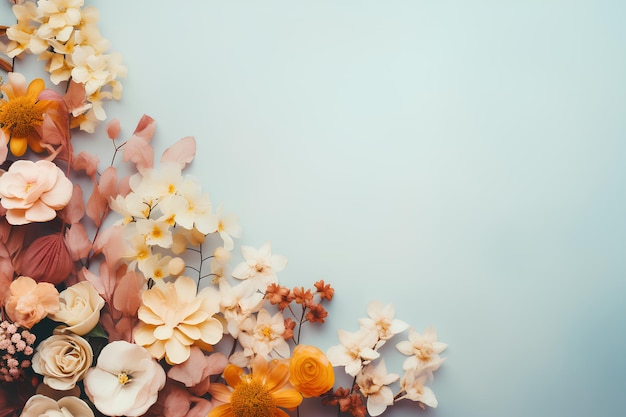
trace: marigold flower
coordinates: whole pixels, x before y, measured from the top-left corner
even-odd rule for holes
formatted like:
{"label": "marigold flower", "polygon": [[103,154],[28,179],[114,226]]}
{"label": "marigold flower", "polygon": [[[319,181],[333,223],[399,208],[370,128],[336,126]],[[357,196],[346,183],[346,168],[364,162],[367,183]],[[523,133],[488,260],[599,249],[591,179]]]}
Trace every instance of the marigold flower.
{"label": "marigold flower", "polygon": [[47,283],[38,283],[30,277],[20,276],[12,282],[9,288],[8,295],[5,305],[5,310],[10,319],[19,326],[29,329],[48,315],[48,314],[55,313],[59,310],[59,294],[54,285]]}
{"label": "marigold flower", "polygon": [[9,73],[9,84],[1,85],[0,89],[6,96],[8,100],[0,99],[0,142],[5,144],[9,143],[10,150],[16,156],[22,156],[29,146],[34,152],[41,152],[45,149],[40,145],[41,137],[40,129],[44,121],[44,114],[56,105],[55,101],[47,100],[39,100],[38,97],[45,88],[45,83],[41,78],[33,79],[26,89],[25,77],[18,73]]}
{"label": "marigold flower", "polygon": [[289,382],[305,397],[315,397],[323,394],[332,389],[335,379],[333,366],[322,351],[314,346],[302,345],[297,345],[294,349],[289,368],[290,372]]}
{"label": "marigold flower", "polygon": [[239,367],[231,364],[226,367],[223,375],[228,385],[220,384],[211,384],[210,391],[216,400],[226,403],[213,408],[207,417],[231,417],[235,416],[258,417],[288,417],[288,414],[278,407],[290,409],[298,406],[302,401],[302,396],[296,389],[286,387],[289,377],[289,365],[283,361],[273,360],[268,363],[262,356],[257,356],[253,362],[251,374],[247,374]]}

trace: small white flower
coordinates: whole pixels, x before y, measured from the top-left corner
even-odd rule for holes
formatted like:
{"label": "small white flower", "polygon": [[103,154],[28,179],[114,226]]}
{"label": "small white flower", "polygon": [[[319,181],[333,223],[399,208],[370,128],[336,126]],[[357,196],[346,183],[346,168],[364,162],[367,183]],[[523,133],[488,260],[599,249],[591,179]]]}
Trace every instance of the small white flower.
{"label": "small white flower", "polygon": [[384,343],[395,335],[406,330],[410,326],[403,321],[394,318],[395,313],[392,305],[390,304],[384,306],[380,301],[371,301],[367,307],[367,311],[369,318],[358,319],[361,326],[370,330],[377,330],[380,341],[377,346],[377,348],[383,345]]}
{"label": "small white flower", "polygon": [[428,368],[432,372],[439,368],[443,361],[438,354],[447,348],[447,344],[437,341],[437,334],[433,327],[428,327],[422,336],[411,328],[408,337],[409,340],[398,343],[396,347],[402,354],[410,356],[403,362],[403,368],[405,371],[412,369]]}
{"label": "small white flower", "polygon": [[245,261],[236,266],[231,275],[237,279],[246,280],[254,287],[261,290],[265,290],[268,285],[277,281],[277,277],[276,273],[282,271],[287,264],[287,260],[284,256],[271,254],[271,244],[268,242],[261,246],[258,250],[248,246],[242,246],[241,248]]}
{"label": "small white flower", "polygon": [[356,377],[356,381],[362,393],[367,399],[367,409],[370,416],[374,417],[383,413],[387,407],[393,405],[394,400],[392,390],[387,385],[391,384],[399,379],[399,375],[395,374],[388,374],[383,360],[381,359],[380,363],[376,367],[372,364],[367,365]]}
{"label": "small white flower", "polygon": [[154,246],[159,246],[163,248],[170,248],[172,245],[172,233],[167,222],[148,219],[138,219],[136,223],[136,230],[138,234],[143,236],[147,245]]}
{"label": "small white flower", "polygon": [[356,376],[364,364],[367,364],[381,355],[373,349],[378,340],[377,333],[362,328],[356,332],[351,333],[341,329],[338,330],[338,336],[341,344],[329,348],[327,352],[327,356],[333,366],[345,366],[346,373],[352,376]]}
{"label": "small white flower", "polygon": [[232,287],[226,280],[221,280],[219,284],[219,292],[220,310],[226,319],[228,332],[235,338],[239,336],[243,322],[254,313],[260,309],[264,301],[264,296],[251,287],[242,283]]}
{"label": "small white flower", "polygon": [[401,381],[401,387],[404,394],[397,398],[397,400],[404,399],[408,399],[413,401],[417,401],[433,408],[437,408],[438,402],[432,389],[424,385],[431,373],[426,370],[411,369],[406,372]]}

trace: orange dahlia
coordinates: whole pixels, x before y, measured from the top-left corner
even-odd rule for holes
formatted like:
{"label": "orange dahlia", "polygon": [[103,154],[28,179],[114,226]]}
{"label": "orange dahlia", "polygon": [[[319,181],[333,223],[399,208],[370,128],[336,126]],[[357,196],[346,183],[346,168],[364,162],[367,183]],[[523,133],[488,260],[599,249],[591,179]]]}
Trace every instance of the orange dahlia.
{"label": "orange dahlia", "polygon": [[211,384],[210,391],[216,400],[226,403],[213,408],[207,417],[288,417],[287,413],[278,407],[291,409],[297,407],[302,401],[302,396],[297,390],[285,386],[289,379],[289,366],[287,362],[276,360],[268,361],[261,356],[257,356],[254,360],[251,374],[246,374],[241,367],[230,364],[225,368],[223,376],[228,385],[220,384]]}
{"label": "orange dahlia", "polygon": [[52,100],[40,100],[39,95],[45,90],[45,83],[41,78],[34,79],[26,88],[26,82],[23,75],[16,73],[9,73],[9,83],[0,87],[6,98],[0,100],[0,142],[9,144],[11,152],[16,156],[22,156],[29,146],[34,152],[40,152],[44,150],[40,143],[41,139],[40,129],[44,121],[44,115],[51,107],[57,104]]}

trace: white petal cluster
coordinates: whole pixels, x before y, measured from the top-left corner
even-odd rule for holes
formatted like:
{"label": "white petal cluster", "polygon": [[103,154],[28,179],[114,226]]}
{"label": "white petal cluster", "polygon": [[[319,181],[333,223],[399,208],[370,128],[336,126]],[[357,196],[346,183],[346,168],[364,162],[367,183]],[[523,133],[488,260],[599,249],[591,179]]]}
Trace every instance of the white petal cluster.
{"label": "white petal cluster", "polygon": [[421,407],[427,406],[437,407],[437,400],[432,390],[424,384],[433,378],[433,374],[445,360],[438,355],[448,346],[444,343],[438,342],[435,330],[431,326],[421,335],[410,328],[407,341],[397,343],[396,348],[402,353],[409,356],[404,362],[403,368],[405,372],[400,381],[400,390],[395,396],[389,385],[401,379],[399,375],[387,372],[384,362],[378,350],[390,339],[409,328],[407,323],[396,318],[392,304],[384,305],[378,301],[371,301],[367,308],[368,317],[359,319],[360,329],[353,333],[342,330],[338,332],[340,344],[328,349],[327,356],[333,366],[344,366],[347,374],[353,376],[363,396],[367,398],[367,410],[370,416],[378,416],[396,401],[406,399],[418,402]]}
{"label": "white petal cluster", "polygon": [[119,78],[125,76],[127,70],[121,63],[121,57],[117,54],[108,54],[109,42],[102,37],[97,26],[98,12],[94,7],[84,7],[84,0],[40,0],[36,2],[28,1],[13,6],[13,10],[18,22],[6,30],[9,42],[6,46],[6,52],[9,57],[14,57],[26,52],[38,55],[40,59],[45,61],[46,69],[50,74],[51,81],[55,84],[72,79],[76,82],[84,85],[89,105],[82,109],[86,112],[79,118],[81,130],[92,132],[98,122],[106,119],[101,100],[110,99],[120,100],[122,88]]}
{"label": "white petal cluster", "polygon": [[[172,163],[164,164],[158,169],[145,169],[131,177],[129,184],[132,191],[125,196],[118,196],[110,202],[111,208],[123,216],[121,223],[125,225],[125,232],[128,245],[125,257],[130,267],[139,269],[145,277],[157,280],[179,275],[181,258],[174,258],[162,252],[166,250],[180,256],[189,245],[197,245],[203,242],[206,234],[216,233],[232,248],[233,244],[232,237],[239,237],[240,229],[231,217],[226,223],[220,212],[213,214],[211,201],[207,193],[203,192],[199,180],[191,176],[182,176],[180,165]],[[221,252],[229,253],[225,246],[211,265],[211,270],[220,266],[230,257]]]}

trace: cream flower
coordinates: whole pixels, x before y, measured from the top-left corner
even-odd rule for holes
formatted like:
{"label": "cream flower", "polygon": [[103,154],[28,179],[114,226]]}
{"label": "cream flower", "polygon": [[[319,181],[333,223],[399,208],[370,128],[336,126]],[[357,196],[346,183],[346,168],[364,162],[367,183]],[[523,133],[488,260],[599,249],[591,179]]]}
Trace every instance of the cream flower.
{"label": "cream flower", "polygon": [[380,301],[371,301],[367,307],[367,311],[369,318],[358,319],[361,326],[370,330],[377,330],[380,341],[377,346],[379,347],[383,345],[385,341],[391,339],[394,335],[406,330],[409,326],[408,324],[400,320],[394,318],[394,310],[391,304],[384,306]]}
{"label": "cream flower", "polygon": [[356,381],[362,393],[367,399],[367,409],[370,416],[374,417],[383,413],[389,405],[393,405],[394,399],[393,392],[387,385],[391,384],[399,379],[399,375],[395,374],[388,374],[382,358],[378,365],[368,364],[356,377]]}
{"label": "cream flower", "polygon": [[339,328],[338,333],[339,340],[341,344],[328,348],[327,355],[333,366],[345,366],[345,372],[352,376],[356,376],[359,372],[364,364],[367,364],[381,355],[373,349],[378,340],[377,333],[362,328],[353,334]]}
{"label": "cream flower", "polygon": [[62,398],[57,401],[43,395],[38,394],[31,397],[26,403],[20,416],[25,417],[94,417],[94,413],[84,401],[74,396],[67,396]]}
{"label": "cream flower", "polygon": [[234,215],[224,215],[222,212],[222,206],[220,205],[215,214],[211,216],[211,221],[212,223],[210,229],[215,229],[222,239],[224,244],[224,249],[229,251],[233,249],[234,246],[233,237],[237,238],[241,236],[241,228],[237,221],[237,217]]}
{"label": "cream flower", "polygon": [[219,284],[219,295],[220,309],[226,320],[228,333],[237,338],[240,332],[240,327],[243,321],[253,313],[258,312],[264,302],[264,296],[253,288],[242,284],[231,286],[228,281],[222,280]]}
{"label": "cream flower", "polygon": [[136,229],[137,233],[143,236],[147,245],[155,246],[156,245],[165,248],[171,247],[172,243],[172,235],[169,224],[163,221],[158,221],[150,219],[138,219],[136,223]]}
{"label": "cream flower", "polygon": [[7,314],[15,324],[29,329],[48,315],[58,312],[59,306],[59,294],[54,285],[47,283],[38,283],[30,277],[20,276],[11,283],[7,295],[6,303],[4,307]]}
{"label": "cream flower", "polygon": [[437,408],[438,402],[432,389],[424,385],[431,373],[425,370],[411,369],[406,372],[401,381],[401,386],[403,394],[398,397],[397,400],[406,399],[419,402],[433,408]]}
{"label": "cream flower", "polygon": [[289,357],[290,353],[289,346],[283,336],[285,330],[284,319],[282,313],[278,312],[273,316],[263,308],[257,314],[256,319],[252,316],[252,321],[250,322],[251,328],[249,332],[240,334],[239,339],[245,351],[247,349],[255,355],[285,358]]}
{"label": "cream flower", "polygon": [[98,323],[100,316],[100,310],[104,307],[105,301],[98,293],[94,286],[88,281],[82,281],[66,289],[60,293],[60,308],[58,312],[48,315],[53,320],[64,323],[68,326],[60,329],[63,332],[71,332],[82,336],[90,332]]}
{"label": "cream flower", "polygon": [[93,361],[93,352],[91,347],[87,341],[78,335],[70,334],[64,334],[60,335],[53,335],[45,339],[39,344],[33,357],[32,366],[34,371],[39,374],[44,376],[43,382],[51,388],[60,391],[65,391],[73,388],[77,382],[83,379],[86,373],[91,366]]}
{"label": "cream flower", "polygon": [[287,264],[287,260],[284,256],[271,254],[271,244],[268,242],[261,246],[258,250],[252,247],[242,245],[241,250],[245,261],[236,266],[231,275],[237,279],[246,280],[253,286],[258,289],[264,290],[268,285],[277,281],[276,273],[282,271]]}
{"label": "cream flower", "polygon": [[35,222],[45,222],[56,218],[56,211],[65,207],[71,199],[73,188],[72,183],[54,163],[44,160],[34,162],[27,160],[18,160],[12,164],[8,171],[0,177],[0,202],[7,210],[6,219],[10,224],[19,225]]}
{"label": "cream flower", "polygon": [[89,398],[100,412],[109,416],[126,416],[133,417],[142,415],[156,402],[159,391],[165,386],[166,376],[164,370],[143,347],[123,341],[115,341],[105,346],[99,355],[96,366],[89,370],[84,381],[85,390]]}
{"label": "cream flower", "polygon": [[146,348],[154,358],[160,359],[164,357],[171,364],[179,364],[185,361],[190,355],[190,348],[193,344],[202,346],[215,344],[222,338],[223,330],[221,322],[212,316],[219,312],[219,299],[214,289],[208,287],[196,296],[196,283],[189,277],[181,276],[173,283],[167,283],[161,286],[156,286],[144,292],[142,296],[143,304],[138,310],[139,325],[135,328],[134,335],[136,343]]}
{"label": "cream flower", "polygon": [[433,327],[428,327],[422,336],[411,328],[408,337],[409,341],[402,341],[395,346],[402,354],[410,356],[403,362],[403,369],[406,371],[410,369],[428,368],[431,372],[437,370],[443,361],[438,354],[447,348],[447,344],[437,341],[437,334]]}

